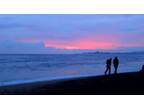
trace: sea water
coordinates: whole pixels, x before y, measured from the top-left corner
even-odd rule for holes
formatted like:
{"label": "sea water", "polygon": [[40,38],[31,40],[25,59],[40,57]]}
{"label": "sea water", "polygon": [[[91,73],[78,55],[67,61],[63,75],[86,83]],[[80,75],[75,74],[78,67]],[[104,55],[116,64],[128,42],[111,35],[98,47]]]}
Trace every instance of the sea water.
{"label": "sea water", "polygon": [[[90,76],[103,75],[105,70],[105,63],[107,58],[113,58],[117,55],[120,61],[119,70],[118,70],[120,73],[125,72],[131,72],[140,70],[141,67],[144,63],[144,53],[94,53],[92,54],[15,54],[9,55],[11,54],[0,55],[0,85],[6,85],[19,83],[23,83],[37,81],[50,80],[55,79],[68,78],[77,77]],[[114,71],[113,67],[112,69],[112,73]]]}

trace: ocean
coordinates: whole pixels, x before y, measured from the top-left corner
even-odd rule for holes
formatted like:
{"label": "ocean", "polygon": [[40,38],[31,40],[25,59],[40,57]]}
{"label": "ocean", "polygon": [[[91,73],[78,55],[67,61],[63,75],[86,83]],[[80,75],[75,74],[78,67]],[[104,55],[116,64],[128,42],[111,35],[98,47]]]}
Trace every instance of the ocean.
{"label": "ocean", "polygon": [[[92,53],[87,54],[89,53],[85,54],[4,54],[6,55],[2,54],[0,56],[0,86],[7,85],[22,83],[26,83],[31,82],[49,80],[57,79],[70,78],[77,77],[92,76],[103,75],[105,70],[105,63],[107,58],[113,58],[117,55],[120,60],[120,64],[119,69],[118,68],[119,73],[136,71],[140,70],[142,66],[144,63],[144,53]],[[114,69],[112,69],[113,73]]]}

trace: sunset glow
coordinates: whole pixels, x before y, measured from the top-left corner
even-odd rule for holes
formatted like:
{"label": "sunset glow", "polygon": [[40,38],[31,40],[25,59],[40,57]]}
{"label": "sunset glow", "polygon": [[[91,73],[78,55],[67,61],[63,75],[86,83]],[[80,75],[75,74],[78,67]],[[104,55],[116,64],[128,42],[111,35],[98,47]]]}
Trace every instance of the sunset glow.
{"label": "sunset glow", "polygon": [[0,15],[0,24],[1,22],[0,28],[1,32],[0,33],[0,50],[5,53],[12,53],[10,52],[17,53],[21,52],[24,53],[31,53],[35,52],[40,53],[60,53],[67,52],[70,50],[74,51],[75,50],[81,50],[85,51],[89,50],[98,51],[135,51],[140,51],[144,50],[144,32],[143,30],[144,26],[142,22],[144,22],[144,15]]}
{"label": "sunset glow", "polygon": [[61,42],[53,41],[55,42],[51,41],[45,41],[44,44],[45,48],[53,47],[57,48],[68,49],[92,49],[90,50],[98,49],[102,49],[100,48],[105,49],[111,49],[116,46],[116,44],[111,42],[103,41],[89,40],[76,40],[78,41],[65,42]]}

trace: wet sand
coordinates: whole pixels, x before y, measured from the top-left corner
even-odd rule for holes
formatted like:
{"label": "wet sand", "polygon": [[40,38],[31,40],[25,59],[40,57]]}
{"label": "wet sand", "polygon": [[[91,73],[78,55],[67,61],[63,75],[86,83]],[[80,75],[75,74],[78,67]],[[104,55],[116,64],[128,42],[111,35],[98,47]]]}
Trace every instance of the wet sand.
{"label": "wet sand", "polygon": [[77,78],[65,79],[49,81],[34,82],[34,83],[21,84],[6,86],[0,87],[0,94],[3,95],[140,95],[144,94],[144,73],[136,72],[129,72],[127,73],[123,73],[115,75],[100,76],[86,77]]}

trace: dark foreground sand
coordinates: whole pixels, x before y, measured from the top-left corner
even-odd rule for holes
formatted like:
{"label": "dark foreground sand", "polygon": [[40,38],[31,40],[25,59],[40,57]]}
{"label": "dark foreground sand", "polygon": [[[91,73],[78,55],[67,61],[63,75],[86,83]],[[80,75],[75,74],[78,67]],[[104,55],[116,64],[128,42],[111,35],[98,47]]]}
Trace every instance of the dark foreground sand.
{"label": "dark foreground sand", "polygon": [[31,83],[27,84],[23,84],[15,85],[10,86],[0,87],[0,94],[10,94],[15,95],[13,94],[19,95],[17,94],[24,95],[48,95],[46,94],[55,95],[114,95],[112,94],[121,95],[119,94],[127,95],[131,94],[132,95],[140,95],[144,94],[144,73],[136,72],[133,72],[129,73],[123,73],[115,75],[103,76],[86,77],[82,78],[76,78],[64,80],[47,81]]}

